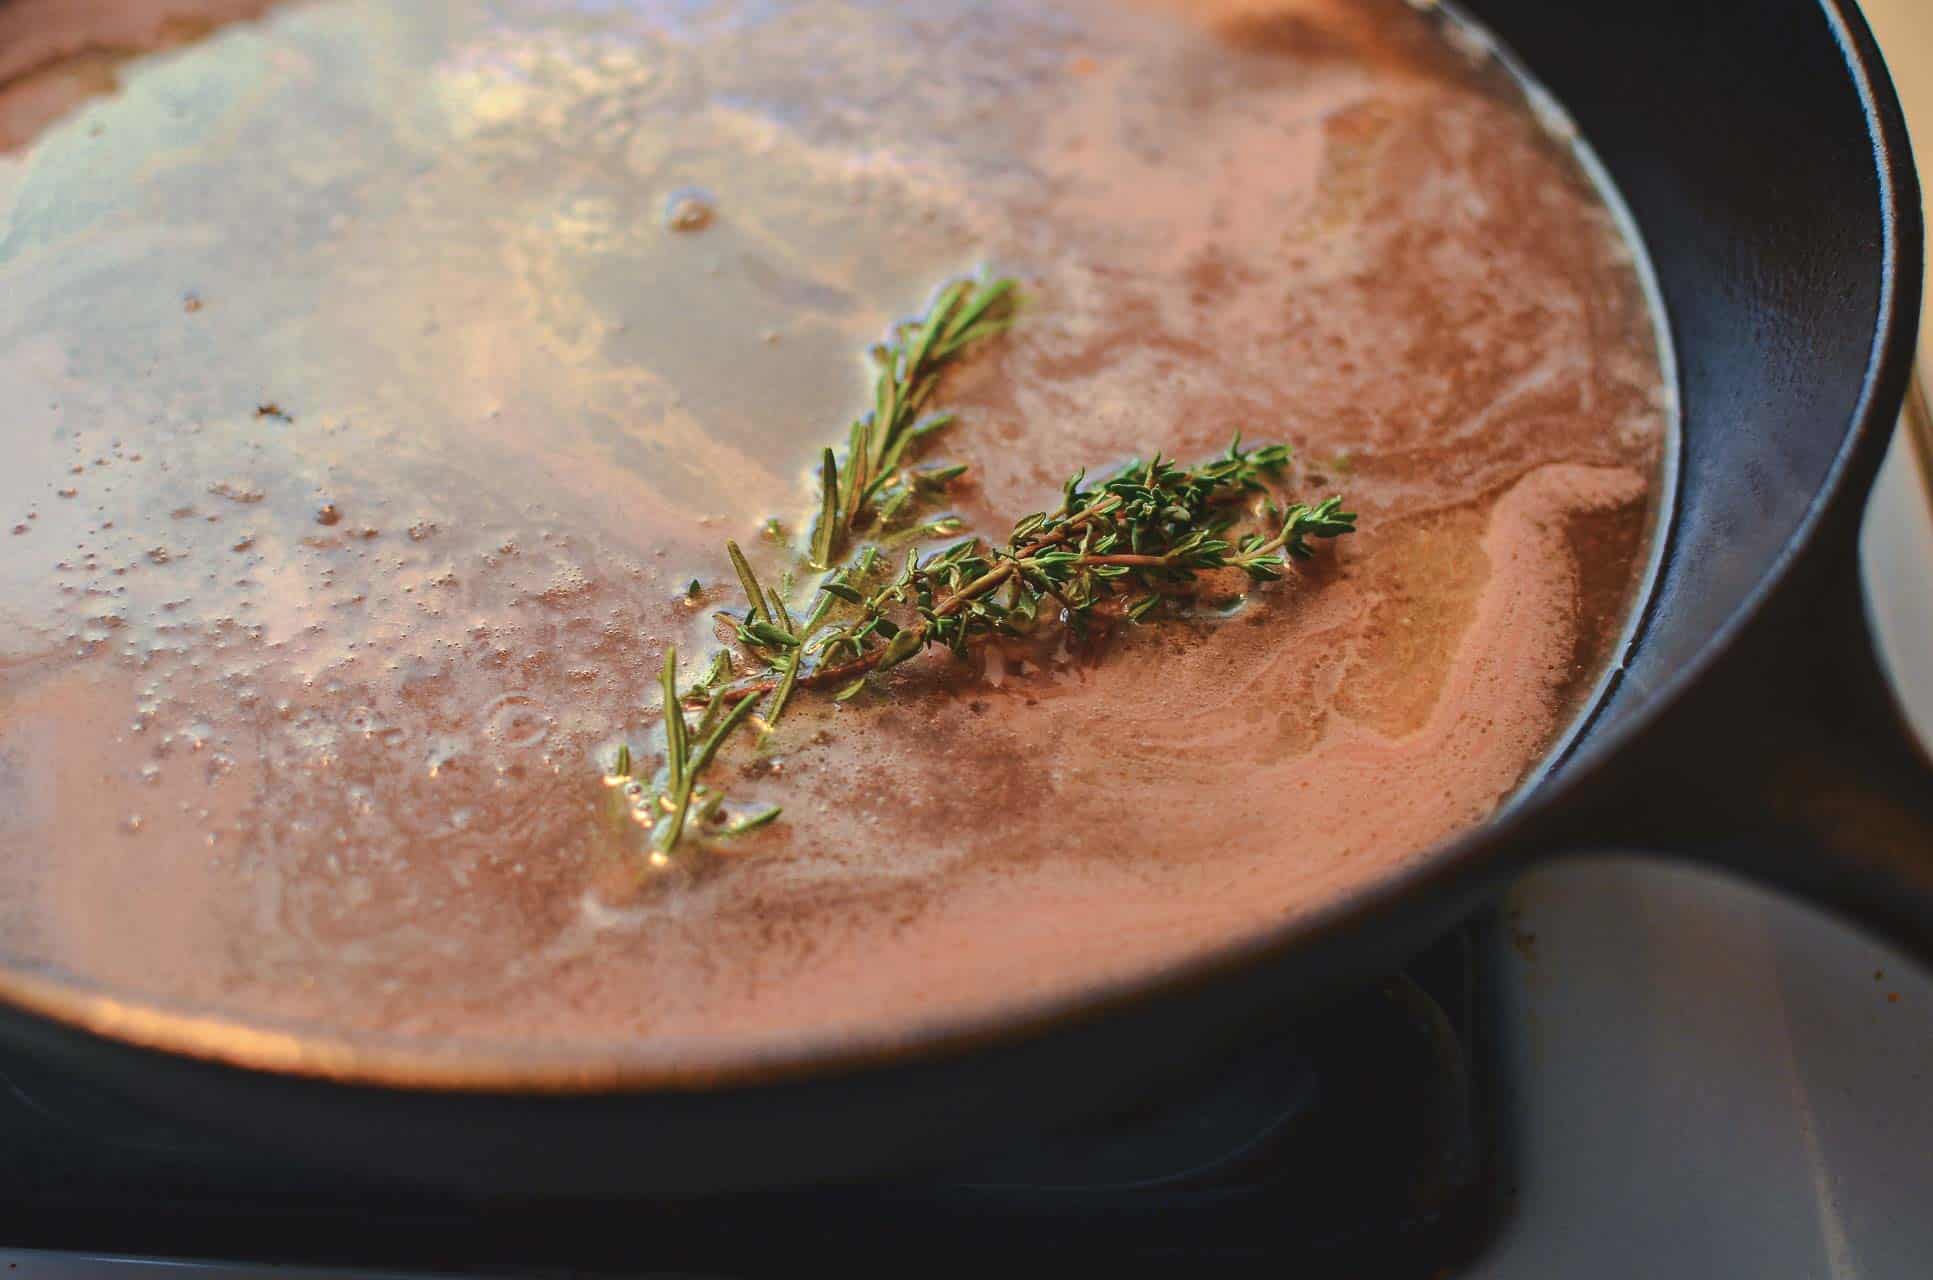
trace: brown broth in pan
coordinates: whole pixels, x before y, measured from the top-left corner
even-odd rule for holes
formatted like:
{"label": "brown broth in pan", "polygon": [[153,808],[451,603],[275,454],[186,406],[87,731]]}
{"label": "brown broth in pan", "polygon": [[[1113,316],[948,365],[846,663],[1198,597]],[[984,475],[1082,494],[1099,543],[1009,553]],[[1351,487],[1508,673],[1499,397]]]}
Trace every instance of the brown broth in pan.
{"label": "brown broth in pan", "polygon": [[[1540,765],[1612,663],[1651,553],[1670,413],[1653,315],[1634,251],[1573,147],[1466,30],[1384,0],[955,2],[463,0],[439,7],[325,0],[288,7],[125,69],[121,85],[0,163],[0,525],[0,936],[4,962],[169,1007],[437,1049],[482,1041],[590,1049],[627,1045],[683,1060],[949,1017],[1144,971],[1325,904],[1491,814]],[[942,397],[961,417],[931,455],[972,464],[953,509],[986,533],[1052,503],[1066,474],[1139,456],[1212,454],[1235,430],[1298,448],[1297,496],[1346,491],[1362,530],[1272,588],[1117,638],[1099,654],[926,655],[847,704],[804,693],[763,748],[739,739],[723,760],[736,801],[784,805],[779,824],[619,892],[647,846],[595,763],[621,739],[649,751],[662,650],[708,651],[714,610],[738,604],[725,538],[774,572],[792,552],[759,536],[771,516],[796,533],[812,507],[814,459],[866,402],[865,347],[945,278],[985,267],[1019,276],[1030,302],[1018,326],[948,378]]]}

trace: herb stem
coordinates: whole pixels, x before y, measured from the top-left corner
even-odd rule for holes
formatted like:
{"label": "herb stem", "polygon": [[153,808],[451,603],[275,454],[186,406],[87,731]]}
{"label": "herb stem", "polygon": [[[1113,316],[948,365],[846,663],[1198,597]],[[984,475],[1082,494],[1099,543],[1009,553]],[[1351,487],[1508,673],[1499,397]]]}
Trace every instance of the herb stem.
{"label": "herb stem", "polygon": [[1078,557],[1074,562],[1077,566],[1120,566],[1164,569],[1177,567],[1181,562],[1172,556],[1160,555],[1113,554],[1109,555],[1086,555]]}

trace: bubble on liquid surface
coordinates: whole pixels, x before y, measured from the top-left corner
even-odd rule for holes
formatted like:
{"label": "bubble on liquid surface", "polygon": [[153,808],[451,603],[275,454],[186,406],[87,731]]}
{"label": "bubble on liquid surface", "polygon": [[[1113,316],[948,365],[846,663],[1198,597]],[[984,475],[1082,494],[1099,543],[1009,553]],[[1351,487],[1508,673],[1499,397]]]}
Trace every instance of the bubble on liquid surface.
{"label": "bubble on liquid surface", "polygon": [[699,231],[710,225],[716,214],[715,198],[708,192],[699,187],[685,187],[673,192],[666,200],[663,217],[664,225],[668,230],[683,232]]}
{"label": "bubble on liquid surface", "polygon": [[538,745],[547,737],[553,718],[539,701],[530,695],[519,692],[510,692],[493,699],[485,708],[483,720],[486,733],[505,746],[513,748],[526,748]]}

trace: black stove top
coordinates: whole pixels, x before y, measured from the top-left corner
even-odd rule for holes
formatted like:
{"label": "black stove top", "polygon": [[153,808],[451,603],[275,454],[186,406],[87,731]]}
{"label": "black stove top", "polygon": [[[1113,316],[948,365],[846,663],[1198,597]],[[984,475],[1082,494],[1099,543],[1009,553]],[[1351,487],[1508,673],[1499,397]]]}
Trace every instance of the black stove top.
{"label": "black stove top", "polygon": [[346,1182],[341,1176],[240,1149],[10,1063],[0,1065],[0,1245],[240,1261],[476,1271],[693,1272],[754,1277],[831,1264],[854,1270],[951,1270],[1019,1263],[1051,1251],[1119,1265],[1171,1262],[1355,1276],[1443,1276],[1481,1247],[1501,1210],[1500,1148],[1493,1131],[1484,928],[1477,923],[1449,936],[1393,977],[1316,1017],[1306,1018],[1155,1101],[956,1167],[889,1182],[670,1201],[515,1202],[460,1200]]}

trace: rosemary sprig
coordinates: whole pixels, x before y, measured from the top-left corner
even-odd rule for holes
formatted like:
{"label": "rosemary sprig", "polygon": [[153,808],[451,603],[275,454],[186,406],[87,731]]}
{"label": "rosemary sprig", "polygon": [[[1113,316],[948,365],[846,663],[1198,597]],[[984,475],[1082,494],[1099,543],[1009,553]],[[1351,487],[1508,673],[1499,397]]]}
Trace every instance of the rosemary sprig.
{"label": "rosemary sprig", "polygon": [[897,327],[887,341],[873,348],[876,370],[872,410],[851,423],[843,464],[827,449],[821,458],[821,506],[812,541],[813,563],[829,569],[852,536],[873,523],[882,528],[908,513],[914,500],[941,492],[965,471],[964,466],[902,471],[912,444],[952,424],[952,414],[921,416],[944,370],[974,344],[1003,332],[1012,324],[1016,308],[1016,284],[1011,278],[955,281],[942,288],[925,316]]}
{"label": "rosemary sprig", "polygon": [[[632,776],[634,764],[629,744],[618,747],[607,783],[624,787],[638,822],[650,826],[654,858],[663,861],[680,842],[694,817],[716,823],[707,834],[729,837],[762,826],[780,815],[777,807],[720,821],[724,791],[700,784],[724,743],[755,712],[756,702],[747,698],[734,704],[714,700],[705,709],[698,728],[698,746],[693,751],[691,729],[685,718],[685,696],[677,691],[677,652],[668,646],[660,672],[660,695],[666,742],[665,763],[650,789]],[[729,674],[729,657],[721,653],[714,658],[707,676],[693,691],[703,690]]]}

